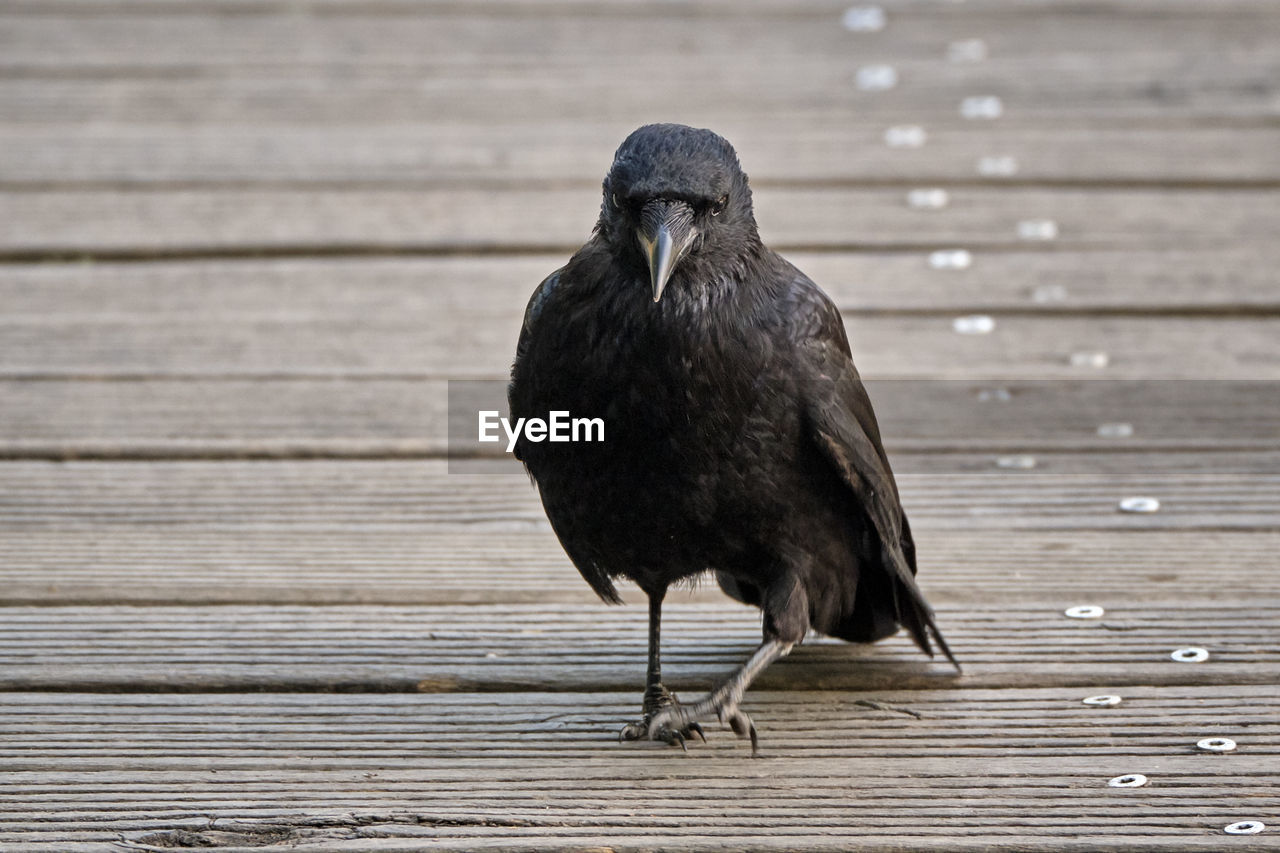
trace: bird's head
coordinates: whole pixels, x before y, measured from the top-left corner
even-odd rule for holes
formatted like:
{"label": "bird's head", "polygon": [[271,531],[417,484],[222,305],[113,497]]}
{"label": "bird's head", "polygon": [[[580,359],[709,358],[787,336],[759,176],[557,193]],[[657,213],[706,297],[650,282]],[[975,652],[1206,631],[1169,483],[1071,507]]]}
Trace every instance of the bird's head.
{"label": "bird's head", "polygon": [[650,124],[635,130],[620,146],[603,186],[604,197],[598,230],[618,257],[643,269],[651,285],[654,303],[658,301],[676,269],[704,261],[716,265],[734,261],[759,242],[747,179],[729,142],[711,131],[674,124]]}

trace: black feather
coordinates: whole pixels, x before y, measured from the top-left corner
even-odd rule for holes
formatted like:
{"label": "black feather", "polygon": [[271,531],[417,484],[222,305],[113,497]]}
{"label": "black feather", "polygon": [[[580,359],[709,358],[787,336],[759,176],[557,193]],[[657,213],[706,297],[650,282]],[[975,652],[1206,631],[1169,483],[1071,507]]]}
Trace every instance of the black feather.
{"label": "black feather", "polygon": [[[808,630],[869,642],[904,626],[930,655],[935,644],[955,662],[915,581],[915,548],[871,404],[853,363],[839,312],[818,286],[760,242],[748,182],[729,143],[711,132],[669,124],[638,129],[620,147],[605,185],[601,216],[592,239],[537,289],[526,312],[509,389],[512,417],[544,417],[553,409],[605,420],[604,443],[518,442],[517,452],[539,488],[547,515],[571,559],[603,599],[617,600],[613,578],[628,577],[652,595],[672,584],[713,570],[728,594],[763,608],[766,635],[798,643]],[[659,301],[653,301],[646,258],[637,235],[645,204],[653,199],[679,200],[697,232]]]}

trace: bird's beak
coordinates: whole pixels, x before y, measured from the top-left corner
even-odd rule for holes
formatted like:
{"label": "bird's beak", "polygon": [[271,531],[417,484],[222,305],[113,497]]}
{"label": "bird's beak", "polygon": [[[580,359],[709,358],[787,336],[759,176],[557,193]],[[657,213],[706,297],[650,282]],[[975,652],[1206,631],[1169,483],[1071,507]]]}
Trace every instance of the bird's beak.
{"label": "bird's beak", "polygon": [[683,257],[697,235],[692,207],[683,201],[666,199],[656,199],[646,203],[641,212],[637,238],[648,262],[654,302],[658,302],[675,267]]}

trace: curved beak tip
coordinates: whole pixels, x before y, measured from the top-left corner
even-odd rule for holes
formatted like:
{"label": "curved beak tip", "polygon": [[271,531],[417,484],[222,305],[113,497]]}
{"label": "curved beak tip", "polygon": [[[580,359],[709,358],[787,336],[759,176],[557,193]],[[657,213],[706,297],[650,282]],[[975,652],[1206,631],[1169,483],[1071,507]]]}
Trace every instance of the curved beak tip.
{"label": "curved beak tip", "polygon": [[642,228],[637,234],[649,268],[653,302],[659,302],[675,267],[692,241],[695,233],[691,227],[674,228],[667,222],[661,222],[651,235]]}

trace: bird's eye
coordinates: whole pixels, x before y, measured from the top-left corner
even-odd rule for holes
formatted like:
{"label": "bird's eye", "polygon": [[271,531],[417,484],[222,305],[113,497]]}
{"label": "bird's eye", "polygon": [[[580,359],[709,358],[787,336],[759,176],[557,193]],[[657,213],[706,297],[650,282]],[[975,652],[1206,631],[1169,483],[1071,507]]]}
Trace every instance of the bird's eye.
{"label": "bird's eye", "polygon": [[712,216],[719,215],[726,207],[728,199],[727,195],[721,197],[710,207],[710,212]]}
{"label": "bird's eye", "polygon": [[622,205],[618,195],[616,192],[611,194],[611,201],[615,209],[621,209]]}

